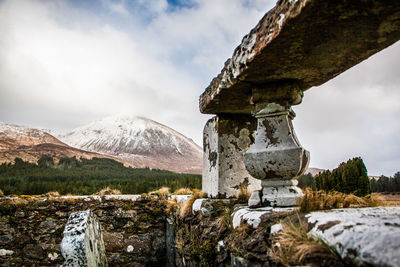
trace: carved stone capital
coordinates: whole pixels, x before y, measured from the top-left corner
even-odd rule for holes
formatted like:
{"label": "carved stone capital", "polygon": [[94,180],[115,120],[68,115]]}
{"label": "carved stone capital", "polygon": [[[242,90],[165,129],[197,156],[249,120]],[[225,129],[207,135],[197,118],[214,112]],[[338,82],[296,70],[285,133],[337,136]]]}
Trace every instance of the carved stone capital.
{"label": "carved stone capital", "polygon": [[252,88],[252,96],[251,100],[256,106],[255,111],[256,113],[271,104],[275,103],[280,105],[286,108],[290,108],[290,106],[300,104],[302,101],[303,95],[303,91],[299,82],[295,81],[287,81],[283,82],[268,83],[264,85],[260,85]]}

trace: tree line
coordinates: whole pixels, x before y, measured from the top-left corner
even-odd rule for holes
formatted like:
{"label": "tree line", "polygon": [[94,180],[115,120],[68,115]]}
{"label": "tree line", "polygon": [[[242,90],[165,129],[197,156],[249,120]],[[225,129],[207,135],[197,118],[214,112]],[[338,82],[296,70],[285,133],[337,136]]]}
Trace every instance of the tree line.
{"label": "tree line", "polygon": [[4,163],[0,165],[0,187],[6,195],[14,194],[19,195],[24,194],[35,195],[42,194],[52,191],[57,191],[61,194],[69,194],[79,195],[92,194],[108,186],[119,190],[125,194],[140,194],[155,190],[163,186],[170,187],[173,191],[182,187],[197,188],[201,188],[201,175],[185,174],[180,174],[165,170],[125,167],[122,163],[109,159],[102,158],[82,159],[78,159],[75,157],[67,158],[61,158],[57,164],[51,156],[44,155],[35,163],[26,162],[19,158],[15,159],[13,164],[9,163]]}
{"label": "tree line", "polygon": [[371,179],[370,183],[372,192],[400,192],[400,172],[398,172],[393,175],[393,177],[381,176],[377,179]]}
{"label": "tree line", "polygon": [[340,164],[339,166],[331,171],[327,170],[320,173],[314,177],[310,174],[302,175],[299,179],[299,187],[304,188],[309,187],[315,190],[336,191],[349,194],[351,193],[361,197],[369,194],[372,192],[400,192],[400,172],[398,172],[392,177],[381,176],[379,179],[369,179],[367,172],[367,169],[361,157],[356,157]]}

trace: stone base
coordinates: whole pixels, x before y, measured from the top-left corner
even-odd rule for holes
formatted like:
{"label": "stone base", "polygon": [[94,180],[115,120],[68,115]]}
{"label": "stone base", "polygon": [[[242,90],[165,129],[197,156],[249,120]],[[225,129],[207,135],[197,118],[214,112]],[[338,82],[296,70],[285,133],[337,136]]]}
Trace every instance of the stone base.
{"label": "stone base", "polygon": [[248,204],[250,208],[263,207],[290,207],[297,206],[299,200],[303,195],[302,191],[297,185],[297,180],[269,180],[265,181],[262,181],[262,191],[254,191],[249,199]]}

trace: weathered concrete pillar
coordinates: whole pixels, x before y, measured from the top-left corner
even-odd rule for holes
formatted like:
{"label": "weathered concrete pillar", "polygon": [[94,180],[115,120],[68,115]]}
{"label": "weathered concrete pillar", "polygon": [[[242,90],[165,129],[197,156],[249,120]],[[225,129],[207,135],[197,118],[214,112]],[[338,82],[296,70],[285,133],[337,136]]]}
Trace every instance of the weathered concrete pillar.
{"label": "weathered concrete pillar", "polygon": [[261,188],[259,180],[253,178],[248,172],[245,167],[243,159],[243,154],[254,141],[254,135],[256,128],[256,121],[252,116],[236,115],[218,115],[206,122],[203,135],[203,146],[204,150],[203,163],[202,190],[207,193],[211,197],[216,197],[223,198],[235,196],[238,194],[240,187],[246,187],[251,192]]}
{"label": "weathered concrete pillar", "polygon": [[260,90],[253,90],[253,98],[256,102],[254,113],[257,120],[257,132],[255,142],[251,146],[244,154],[244,160],[246,168],[252,176],[262,181],[262,191],[258,192],[254,192],[249,200],[249,206],[259,206],[288,207],[296,205],[298,200],[302,195],[301,189],[297,187],[297,178],[303,174],[308,166],[310,156],[308,151],[301,147],[293,128],[292,121],[295,116],[294,112],[290,106],[301,102],[303,94],[295,84],[284,84],[277,94],[273,94]]}
{"label": "weathered concrete pillar", "polygon": [[93,213],[89,210],[85,211],[73,212],[70,216],[64,230],[63,234],[64,236],[61,245],[61,253],[65,260],[63,266],[73,267],[84,266],[93,267],[102,266],[108,266],[105,252],[105,248],[100,224]]}

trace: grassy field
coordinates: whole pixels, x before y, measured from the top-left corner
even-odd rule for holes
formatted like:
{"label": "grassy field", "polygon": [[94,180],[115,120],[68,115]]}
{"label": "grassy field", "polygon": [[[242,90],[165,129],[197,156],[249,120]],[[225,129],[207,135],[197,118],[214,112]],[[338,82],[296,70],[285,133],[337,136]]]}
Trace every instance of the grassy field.
{"label": "grassy field", "polygon": [[400,206],[400,192],[396,192],[398,193],[373,193],[373,197],[374,196],[378,197],[379,200],[384,203],[385,206]]}

